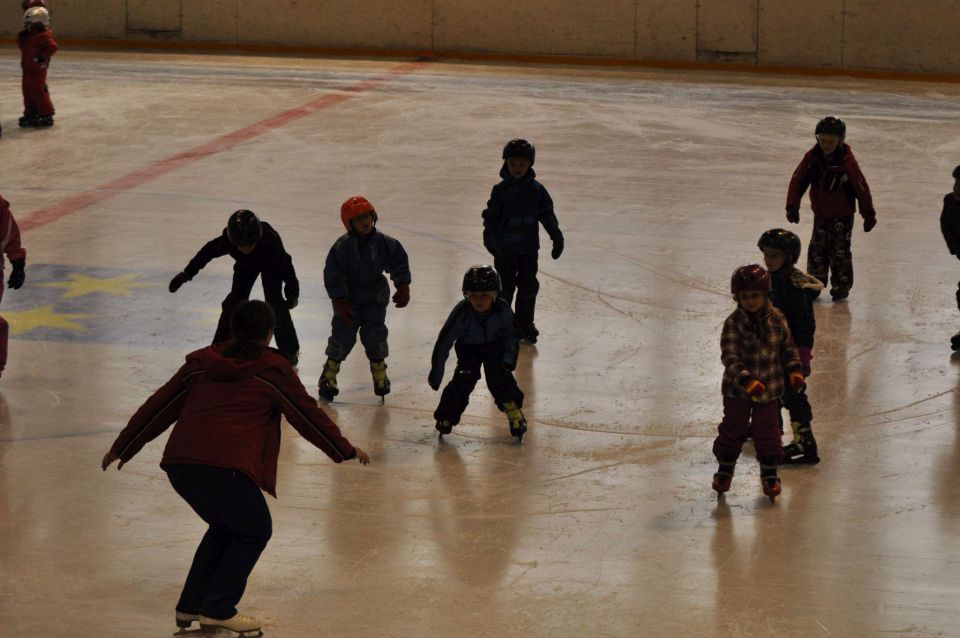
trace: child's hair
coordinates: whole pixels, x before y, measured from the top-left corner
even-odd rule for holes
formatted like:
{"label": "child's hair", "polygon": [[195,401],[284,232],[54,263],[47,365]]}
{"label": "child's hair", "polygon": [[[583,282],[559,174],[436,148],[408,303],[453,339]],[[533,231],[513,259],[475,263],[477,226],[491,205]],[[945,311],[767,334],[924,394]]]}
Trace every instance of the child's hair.
{"label": "child's hair", "polygon": [[960,178],[960,165],[959,165],[953,170],[952,175],[954,179]]}
{"label": "child's hair", "polygon": [[263,347],[260,343],[266,339],[275,326],[275,316],[269,305],[262,301],[256,300],[243,301],[236,307],[231,316],[231,332],[235,341],[224,352],[225,357],[249,360],[257,360],[262,353]]}

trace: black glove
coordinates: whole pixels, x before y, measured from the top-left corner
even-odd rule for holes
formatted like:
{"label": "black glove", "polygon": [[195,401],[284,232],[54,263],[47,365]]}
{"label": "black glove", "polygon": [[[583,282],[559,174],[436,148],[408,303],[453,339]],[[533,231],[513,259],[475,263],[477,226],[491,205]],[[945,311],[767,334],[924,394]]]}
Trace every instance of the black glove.
{"label": "black glove", "polygon": [[485,247],[494,259],[498,258],[500,254],[499,248],[495,240],[491,237],[485,236],[483,242]]}
{"label": "black glove", "polygon": [[870,232],[877,224],[876,214],[870,216],[864,217],[863,224],[863,228],[864,232]]}
{"label": "black glove", "polygon": [[553,239],[553,247],[551,253],[552,259],[556,260],[560,257],[563,252],[564,246],[564,239],[562,235],[558,235],[557,237]]}
{"label": "black glove", "polygon": [[288,309],[292,309],[296,308],[299,302],[298,297],[287,297],[285,304]]}
{"label": "black glove", "polygon": [[12,267],[12,271],[8,280],[7,284],[10,288],[15,290],[20,288],[25,281],[25,259],[22,258],[11,262]]}
{"label": "black glove", "polygon": [[184,272],[180,272],[171,281],[168,288],[170,293],[174,293],[185,283],[192,278]]}
{"label": "black glove", "polygon": [[789,223],[799,223],[799,207],[794,205],[788,205],[786,208],[786,217]]}
{"label": "black glove", "polygon": [[431,388],[435,391],[439,390],[442,380],[442,372],[437,372],[432,369],[428,377],[428,382]]}

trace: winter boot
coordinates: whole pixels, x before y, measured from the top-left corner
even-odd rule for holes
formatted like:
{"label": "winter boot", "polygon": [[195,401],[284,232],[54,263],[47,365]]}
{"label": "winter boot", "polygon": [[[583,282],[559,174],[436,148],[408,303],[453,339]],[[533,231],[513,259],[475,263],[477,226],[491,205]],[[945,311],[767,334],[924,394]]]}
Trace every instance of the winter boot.
{"label": "winter boot", "polygon": [[448,420],[437,420],[435,426],[436,429],[439,433],[439,437],[442,441],[443,436],[452,432],[452,426]]}
{"label": "winter boot", "polygon": [[264,635],[261,630],[262,623],[259,620],[253,617],[238,613],[228,619],[214,619],[200,614],[199,621],[202,630],[209,633],[216,633],[218,629],[225,629],[237,633],[240,638],[258,638]]}
{"label": "winter boot", "polygon": [[817,444],[812,432],[810,424],[806,424],[792,420],[791,425],[794,435],[793,441],[788,445],[783,447],[784,457],[783,464],[815,464],[821,462],[818,453]]}
{"label": "winter boot", "polygon": [[830,291],[832,301],[836,302],[844,300],[848,298],[849,294],[849,290],[834,289]]}
{"label": "winter boot", "polygon": [[761,481],[763,492],[770,500],[773,504],[777,496],[781,495],[781,481],[777,474],[778,460],[776,457],[760,457],[761,471]]}
{"label": "winter boot", "polygon": [[719,465],[718,471],[713,475],[712,489],[718,493],[718,497],[730,489],[737,459],[739,457],[726,455],[718,459]]}
{"label": "winter boot", "polygon": [[508,416],[511,435],[518,438],[518,442],[522,442],[523,436],[527,430],[527,423],[523,414],[520,408],[515,401],[510,401],[502,405],[502,409]]}
{"label": "winter boot", "polygon": [[520,328],[521,338],[522,341],[529,344],[536,344],[540,333],[533,322],[527,325]]}
{"label": "winter boot", "polygon": [[340,362],[328,358],[324,365],[324,369],[320,378],[318,390],[321,397],[328,401],[332,401],[339,392],[337,384],[337,375],[340,369]]}
{"label": "winter boot", "polygon": [[386,373],[386,365],[384,360],[374,361],[370,360],[370,368],[374,385],[374,393],[381,398],[390,393],[391,389],[391,385]]}

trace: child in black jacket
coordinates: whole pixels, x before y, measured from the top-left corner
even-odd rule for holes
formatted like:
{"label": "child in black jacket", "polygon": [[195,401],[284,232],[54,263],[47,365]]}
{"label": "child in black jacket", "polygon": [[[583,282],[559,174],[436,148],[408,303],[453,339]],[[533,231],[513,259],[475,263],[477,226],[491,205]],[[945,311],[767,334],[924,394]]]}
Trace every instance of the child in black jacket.
{"label": "child in black jacket", "polygon": [[516,319],[523,340],[531,344],[536,343],[539,333],[534,323],[535,303],[540,284],[537,279],[539,243],[539,224],[543,225],[553,242],[552,259],[557,260],[563,251],[564,239],[554,212],[552,199],[543,185],[538,181],[532,167],[535,159],[535,147],[524,139],[514,139],[505,146],[502,153],[504,163],[500,171],[502,181],[494,186],[483,216],[484,229],[483,236],[484,245],[494,259],[494,265],[502,280],[502,299],[510,306],[516,290]]}
{"label": "child in black jacket", "polygon": [[235,261],[231,291],[222,302],[222,311],[213,341],[214,345],[230,338],[230,318],[234,309],[242,302],[248,300],[257,276],[261,278],[265,299],[274,313],[276,323],[274,331],[278,350],[296,367],[299,357],[299,340],[289,311],[298,305],[300,288],[291,257],[284,249],[280,236],[268,223],[262,222],[251,210],[238,210],[231,215],[221,235],[205,244],[183,270],[169,283],[169,292],[174,293],[185,283],[191,280],[213,259],[229,254]]}
{"label": "child in black jacket", "polygon": [[[798,350],[805,378],[810,376],[812,355],[816,325],[813,302],[824,286],[820,280],[797,269],[795,265],[800,257],[801,243],[798,235],[780,228],[767,231],[760,238],[758,246],[763,253],[765,265],[770,273],[772,286],[770,301],[785,317]],[[789,383],[785,383],[781,403],[789,412],[794,441],[783,447],[784,455],[783,464],[814,464],[819,462],[817,444],[812,432],[812,410],[804,389],[797,391]]]}
{"label": "child in black jacket", "polygon": [[[960,165],[953,170],[952,175],[955,181],[952,192],[945,195],[940,220],[941,231],[951,254],[960,258]],[[960,331],[951,338],[951,346],[953,350],[960,350]],[[956,295],[958,305],[960,309],[960,282]]]}
{"label": "child in black jacket", "polygon": [[434,414],[440,437],[451,432],[453,426],[457,425],[468,404],[470,395],[480,377],[480,368],[483,367],[487,385],[497,404],[508,416],[511,435],[521,440],[527,429],[526,421],[521,409],[524,397],[512,373],[516,366],[518,351],[518,341],[513,314],[508,304],[499,297],[501,286],[499,277],[495,269],[487,264],[471,267],[464,276],[462,288],[464,299],[453,308],[438,337],[432,356],[432,363],[428,381],[432,389],[438,390],[442,381],[445,364],[452,346],[456,350],[457,364],[453,378],[443,391],[440,402]]}

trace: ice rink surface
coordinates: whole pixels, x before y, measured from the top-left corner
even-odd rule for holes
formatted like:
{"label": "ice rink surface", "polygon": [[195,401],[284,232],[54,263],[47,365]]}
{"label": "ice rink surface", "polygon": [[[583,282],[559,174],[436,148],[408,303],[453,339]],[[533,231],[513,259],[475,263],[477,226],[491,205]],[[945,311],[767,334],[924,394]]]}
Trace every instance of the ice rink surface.
{"label": "ice rink surface", "polygon": [[[174,493],[159,465],[164,435],[120,471],[100,472],[100,459],[134,410],[180,366],[186,353],[207,345],[230,281],[230,258],[216,261],[173,296],[165,285],[238,208],[251,208],[280,231],[304,288],[294,318],[303,346],[300,377],[315,392],[332,312],[322,284],[322,261],[341,228],[338,205],[354,193],[368,196],[380,212],[380,229],[405,244],[414,271],[410,307],[389,310],[392,394],[378,407],[363,353],[358,347],[342,366],[340,395],[329,411],[351,440],[371,453],[372,465],[335,465],[285,425],[272,540],[253,574],[240,610],[263,619],[266,636],[704,636],[954,636],[960,634],[960,471],[958,363],[948,341],[960,325],[954,294],[960,266],[939,237],[938,217],[960,155],[960,86],[825,78],[349,60],[62,52],[51,64],[49,82],[58,117],[52,130],[19,129],[19,59],[9,51],[0,59],[1,192],[26,230],[27,284],[4,295],[0,312],[12,322],[10,359],[0,385],[0,635],[45,637],[164,636],[174,631],[173,606],[204,525]],[[755,242],[764,230],[782,225],[789,175],[813,141],[813,126],[825,114],[838,114],[873,192],[880,225],[866,236],[858,220],[854,241],[855,285],[848,303],[817,302],[818,331],[810,393],[823,463],[781,470],[784,494],[773,507],[761,494],[754,452],[748,443],[725,504],[713,496],[711,442],[721,416],[719,331],[733,304],[726,290],[734,268],[762,259]],[[542,250],[537,347],[523,346],[517,373],[531,430],[518,447],[482,382],[455,434],[438,444],[431,416],[439,397],[426,384],[431,348],[469,265],[490,261],[481,244],[481,211],[498,176],[502,143],[519,135],[537,144],[537,176],[552,193],[567,249],[556,263]],[[806,244],[813,220],[805,200],[798,232]]]}

